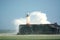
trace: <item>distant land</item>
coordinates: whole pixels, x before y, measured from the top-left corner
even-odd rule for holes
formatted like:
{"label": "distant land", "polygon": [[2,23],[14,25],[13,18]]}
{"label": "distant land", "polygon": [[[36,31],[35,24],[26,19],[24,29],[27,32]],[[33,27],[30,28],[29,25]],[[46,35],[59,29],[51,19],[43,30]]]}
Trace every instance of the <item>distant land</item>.
{"label": "distant land", "polygon": [[3,29],[5,30],[0,29],[0,33],[11,33],[15,32],[15,30],[11,30]]}

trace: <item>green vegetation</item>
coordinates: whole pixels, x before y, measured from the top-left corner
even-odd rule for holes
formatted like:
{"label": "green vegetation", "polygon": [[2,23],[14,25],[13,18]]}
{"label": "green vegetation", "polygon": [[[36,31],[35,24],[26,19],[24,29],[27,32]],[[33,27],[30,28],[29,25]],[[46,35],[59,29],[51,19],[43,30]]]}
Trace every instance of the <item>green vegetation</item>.
{"label": "green vegetation", "polygon": [[0,40],[53,40],[51,39],[55,40],[59,40],[60,38],[59,34],[58,36],[56,36],[48,35],[50,36],[46,35],[11,35],[7,36],[9,35],[2,36],[4,35],[0,36]]}

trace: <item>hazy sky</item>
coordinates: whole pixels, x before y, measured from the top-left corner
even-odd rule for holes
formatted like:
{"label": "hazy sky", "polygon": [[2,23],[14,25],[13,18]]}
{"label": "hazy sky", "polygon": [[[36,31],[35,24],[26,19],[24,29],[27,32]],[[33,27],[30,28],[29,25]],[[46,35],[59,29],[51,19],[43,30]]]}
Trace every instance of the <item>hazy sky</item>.
{"label": "hazy sky", "polygon": [[57,22],[59,25],[60,23],[60,17],[59,19],[60,15],[60,0],[0,0],[0,29],[15,29],[15,27],[13,23],[13,20],[16,19],[23,17],[25,17],[27,12],[40,11],[44,13],[46,13],[47,16],[49,21],[52,23]]}

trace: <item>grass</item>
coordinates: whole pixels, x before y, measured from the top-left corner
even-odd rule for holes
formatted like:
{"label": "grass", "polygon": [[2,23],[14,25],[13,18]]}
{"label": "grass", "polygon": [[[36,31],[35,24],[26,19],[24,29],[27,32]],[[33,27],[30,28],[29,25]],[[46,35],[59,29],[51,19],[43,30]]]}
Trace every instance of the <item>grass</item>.
{"label": "grass", "polygon": [[1,35],[0,38],[0,40],[59,40],[60,39],[60,35]]}

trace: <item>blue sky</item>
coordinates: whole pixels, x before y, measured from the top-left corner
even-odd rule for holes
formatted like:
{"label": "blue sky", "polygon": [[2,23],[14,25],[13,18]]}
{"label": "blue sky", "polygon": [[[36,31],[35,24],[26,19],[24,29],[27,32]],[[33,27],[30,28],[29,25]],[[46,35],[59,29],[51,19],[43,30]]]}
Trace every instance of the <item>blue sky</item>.
{"label": "blue sky", "polygon": [[0,29],[15,29],[15,27],[12,22],[14,19],[19,19],[17,18],[25,17],[27,15],[24,13],[36,11],[40,11],[47,14],[48,20],[53,23],[56,22],[59,24],[60,24],[60,18],[59,20],[60,14],[60,0],[0,0]]}

